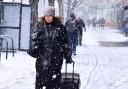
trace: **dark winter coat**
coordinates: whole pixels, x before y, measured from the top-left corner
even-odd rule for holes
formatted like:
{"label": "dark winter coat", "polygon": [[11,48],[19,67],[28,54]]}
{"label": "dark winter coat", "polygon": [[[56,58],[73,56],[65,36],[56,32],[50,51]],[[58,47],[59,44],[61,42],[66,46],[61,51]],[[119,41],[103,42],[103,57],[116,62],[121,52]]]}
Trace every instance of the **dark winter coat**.
{"label": "dark winter coat", "polygon": [[83,29],[81,29],[85,27],[85,26],[84,22],[80,19],[78,22],[76,19],[76,27],[77,29],[80,34],[81,35],[82,35]]}
{"label": "dark winter coat", "polygon": [[37,27],[35,32],[33,33],[32,38],[32,43],[30,49],[28,50],[28,54],[36,58],[37,58],[36,65],[36,71],[39,72],[46,73],[46,75],[50,74],[53,75],[51,74],[56,74],[61,71],[62,63],[64,58],[67,60],[65,61],[70,61],[71,59],[71,53],[69,52],[68,39],[67,35],[67,31],[63,25],[62,25],[60,20],[59,19],[54,17],[53,22],[49,24],[44,21],[44,17],[43,16],[42,21],[38,22],[36,27]]}
{"label": "dark winter coat", "polygon": [[73,20],[69,19],[68,19],[65,24],[65,26],[68,31],[69,32],[74,33],[76,31],[75,26],[76,28],[75,24],[76,24],[75,20],[71,19]]}

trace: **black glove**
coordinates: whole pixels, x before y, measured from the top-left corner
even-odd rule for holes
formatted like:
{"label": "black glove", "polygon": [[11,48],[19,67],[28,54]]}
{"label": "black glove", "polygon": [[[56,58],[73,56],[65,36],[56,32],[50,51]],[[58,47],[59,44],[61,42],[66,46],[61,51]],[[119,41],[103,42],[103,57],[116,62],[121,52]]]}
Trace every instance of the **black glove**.
{"label": "black glove", "polygon": [[75,62],[71,59],[67,59],[66,62],[67,64],[71,63],[70,64],[73,62]]}
{"label": "black glove", "polygon": [[87,27],[83,28],[86,33],[86,28]]}
{"label": "black glove", "polygon": [[37,40],[36,42],[32,42],[30,47],[27,51],[28,54],[33,57],[36,58],[39,56],[39,42]]}
{"label": "black glove", "polygon": [[39,52],[35,50],[31,49],[28,49],[27,52],[31,57],[37,58],[39,56]]}

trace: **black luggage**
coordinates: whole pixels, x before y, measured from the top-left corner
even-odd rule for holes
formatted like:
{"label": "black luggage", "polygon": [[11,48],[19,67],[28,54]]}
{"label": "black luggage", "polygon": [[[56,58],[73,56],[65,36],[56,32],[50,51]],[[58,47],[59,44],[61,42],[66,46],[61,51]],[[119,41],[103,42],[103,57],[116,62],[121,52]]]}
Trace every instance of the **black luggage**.
{"label": "black luggage", "polygon": [[60,85],[60,89],[80,89],[80,83],[81,85],[80,77],[78,73],[74,73],[74,61],[73,63],[73,72],[71,73],[67,73],[67,65],[66,63],[65,73],[61,73],[61,78]]}

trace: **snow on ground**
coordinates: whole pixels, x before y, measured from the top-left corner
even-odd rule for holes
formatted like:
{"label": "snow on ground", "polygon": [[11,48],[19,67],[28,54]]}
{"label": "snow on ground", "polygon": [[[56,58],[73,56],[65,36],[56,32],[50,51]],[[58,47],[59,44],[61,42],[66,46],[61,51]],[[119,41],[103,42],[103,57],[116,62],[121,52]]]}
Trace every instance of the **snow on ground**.
{"label": "snow on ground", "polygon": [[22,52],[17,52],[15,55],[14,59],[10,53],[9,56],[8,60],[6,60],[4,55],[2,55],[2,59],[0,65],[0,89],[34,89],[33,87],[35,79],[34,80],[35,72],[35,68],[34,66],[35,60],[28,56],[26,53]]}
{"label": "snow on ground", "polygon": [[[72,57],[75,62],[75,72],[80,74],[81,82],[81,88],[79,89],[128,89],[128,52],[127,54],[128,47],[105,47],[100,45],[99,41],[104,41],[121,42],[128,41],[128,37],[126,37],[117,30],[108,29],[108,28],[100,30],[93,30],[90,28],[88,28],[86,33],[85,31],[83,34],[83,45],[77,47],[77,55]],[[8,60],[5,59],[5,55],[6,54],[2,53],[2,58],[0,64],[0,89],[34,89],[35,75],[35,59],[27,55],[27,53],[23,52],[16,52],[14,59],[10,53],[9,56]],[[72,66],[70,63],[68,66],[69,70],[67,71],[71,72],[72,70]],[[62,71],[63,73],[65,69],[65,65],[63,65]]]}

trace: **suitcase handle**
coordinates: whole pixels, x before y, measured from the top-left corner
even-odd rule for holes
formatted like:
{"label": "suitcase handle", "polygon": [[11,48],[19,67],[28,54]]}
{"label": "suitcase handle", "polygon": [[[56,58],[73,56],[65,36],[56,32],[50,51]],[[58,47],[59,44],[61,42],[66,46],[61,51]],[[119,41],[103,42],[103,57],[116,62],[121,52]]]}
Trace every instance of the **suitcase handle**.
{"label": "suitcase handle", "polygon": [[[73,66],[72,77],[72,82],[74,79],[74,68],[75,62],[73,60],[72,64],[73,62]],[[66,81],[67,79],[67,64],[66,62],[65,71],[66,75],[65,76]]]}

